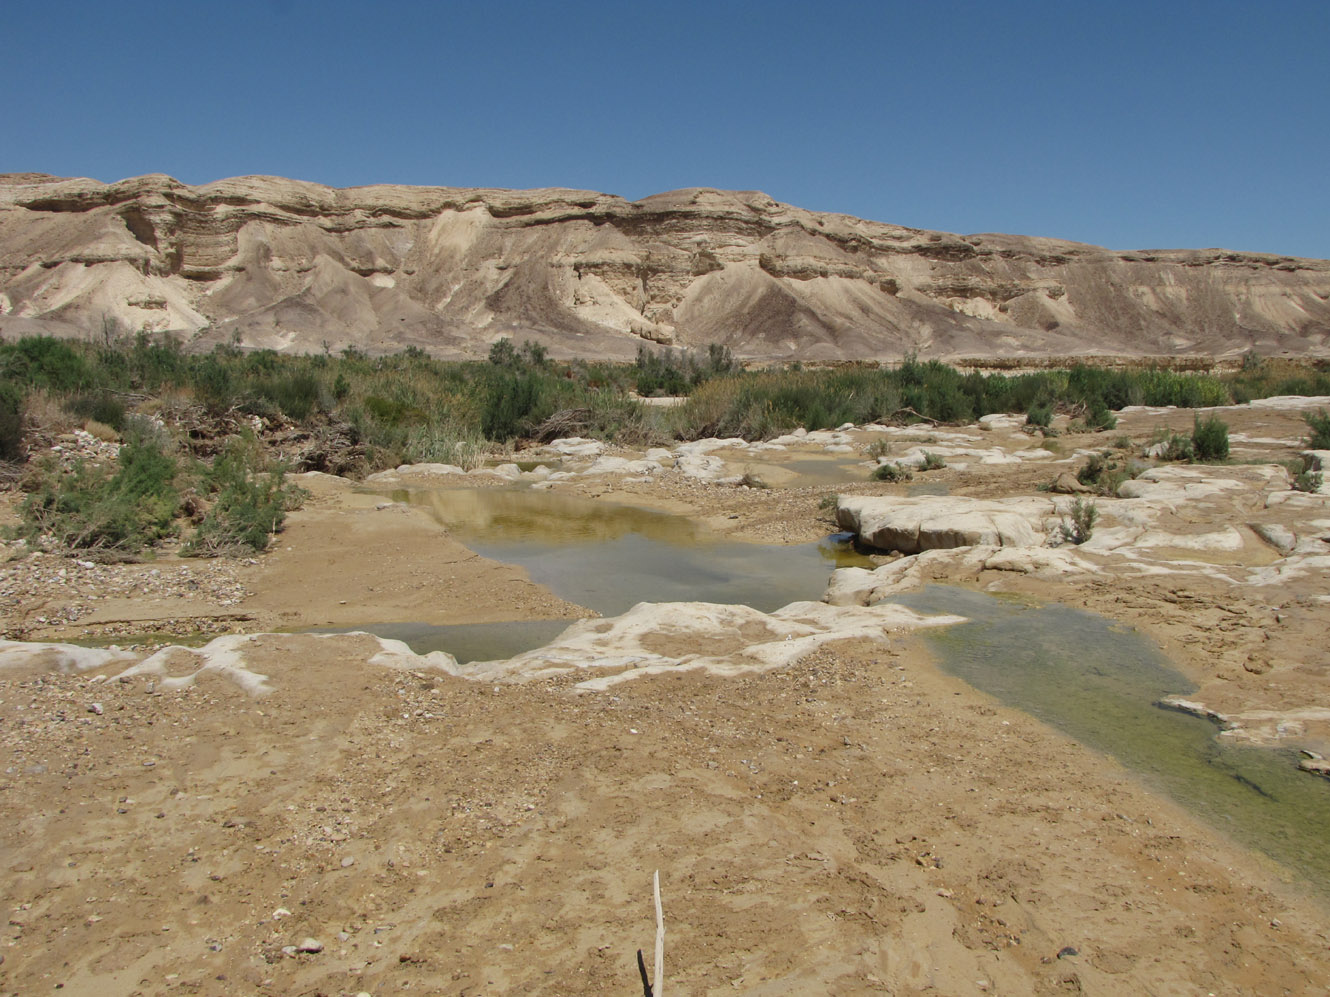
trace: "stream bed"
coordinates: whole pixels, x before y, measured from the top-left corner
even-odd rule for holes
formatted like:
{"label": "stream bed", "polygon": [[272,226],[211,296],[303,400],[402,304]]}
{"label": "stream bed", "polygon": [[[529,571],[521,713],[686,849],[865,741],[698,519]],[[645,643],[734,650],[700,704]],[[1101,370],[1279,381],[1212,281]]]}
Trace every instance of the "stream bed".
{"label": "stream bed", "polygon": [[[1330,820],[1330,783],[1299,772],[1291,751],[1245,747],[1223,739],[1210,721],[1155,706],[1164,695],[1188,693],[1193,687],[1148,637],[1104,617],[1056,604],[1041,605],[950,586],[936,585],[890,599],[921,612],[961,614],[970,622],[923,634],[942,668],[1001,701],[1037,717],[1091,747],[1111,755],[1148,783],[1233,837],[1302,875],[1320,893],[1330,892],[1330,851],[1325,846]],[[612,616],[639,602],[694,601],[747,604],[767,613],[793,601],[819,599],[833,568],[873,565],[842,533],[813,544],[786,546],[734,543],[684,517],[545,492],[516,490],[400,490],[391,497],[426,509],[460,541],[484,556],[520,566],[562,598]],[[570,621],[556,620],[443,627],[414,624],[367,625],[364,629],[405,641],[419,653],[444,649],[462,661],[504,658],[550,642]]]}

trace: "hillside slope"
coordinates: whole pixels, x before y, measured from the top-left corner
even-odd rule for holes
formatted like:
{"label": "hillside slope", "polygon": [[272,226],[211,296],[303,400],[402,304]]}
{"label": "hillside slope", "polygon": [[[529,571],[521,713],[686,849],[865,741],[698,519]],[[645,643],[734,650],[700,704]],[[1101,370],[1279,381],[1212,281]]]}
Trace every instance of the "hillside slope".
{"label": "hillside slope", "polygon": [[102,335],[103,328],[177,330],[202,347],[218,341],[301,352],[355,346],[375,353],[415,345],[441,356],[481,356],[499,336],[536,339],[558,356],[631,357],[642,343],[692,346],[721,341],[746,358],[819,360],[898,357],[912,350],[929,357],[1094,354],[1326,354],[1330,327],[1330,262],[1218,250],[1116,252],[1085,244],[1007,235],[960,236],[801,210],[755,192],[684,189],[631,202],[606,194],[561,189],[507,190],[379,186],[339,189],[279,178],[243,177],[192,187],[158,174],[108,184],[34,174],[0,175],[0,334]]}

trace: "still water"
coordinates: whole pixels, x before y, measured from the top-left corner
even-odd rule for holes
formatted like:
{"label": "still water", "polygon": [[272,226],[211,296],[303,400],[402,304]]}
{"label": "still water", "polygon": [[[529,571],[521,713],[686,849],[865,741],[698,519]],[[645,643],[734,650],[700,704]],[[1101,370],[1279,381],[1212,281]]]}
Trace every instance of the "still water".
{"label": "still water", "polygon": [[1145,635],[1098,615],[1054,604],[1040,605],[948,586],[933,586],[888,600],[923,612],[959,614],[969,619],[965,624],[923,633],[942,668],[998,699],[1048,722],[1081,742],[1113,756],[1152,785],[1239,840],[1305,875],[1319,892],[1330,892],[1330,782],[1298,772],[1293,752],[1241,746],[1219,737],[1212,722],[1155,706],[1163,696],[1191,692],[1192,685]]}
{"label": "still water", "polygon": [[463,544],[486,557],[524,567],[535,582],[546,585],[562,598],[607,615],[618,615],[639,602],[697,601],[748,605],[767,613],[795,601],[820,599],[832,570],[849,565],[872,567],[872,560],[855,551],[848,535],[839,534],[815,543],[789,546],[733,542],[718,536],[686,517],[539,491],[521,490],[394,491],[393,498],[427,510]]}

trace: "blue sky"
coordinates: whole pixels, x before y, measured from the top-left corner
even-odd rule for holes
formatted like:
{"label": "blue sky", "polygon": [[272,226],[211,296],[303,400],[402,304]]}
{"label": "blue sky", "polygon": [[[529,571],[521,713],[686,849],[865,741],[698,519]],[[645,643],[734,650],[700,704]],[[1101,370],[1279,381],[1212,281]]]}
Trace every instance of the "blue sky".
{"label": "blue sky", "polygon": [[1133,2],[695,3],[445,3],[278,0],[155,3],[4,0],[0,13],[7,49],[0,63],[0,169],[115,179],[157,171],[193,184],[241,174],[276,174],[340,186],[379,182],[457,186],[568,186],[639,197],[682,186],[756,189],[802,207],[960,233],[1007,232],[1075,239],[1121,249],[1209,246],[1330,258],[1330,3]]}

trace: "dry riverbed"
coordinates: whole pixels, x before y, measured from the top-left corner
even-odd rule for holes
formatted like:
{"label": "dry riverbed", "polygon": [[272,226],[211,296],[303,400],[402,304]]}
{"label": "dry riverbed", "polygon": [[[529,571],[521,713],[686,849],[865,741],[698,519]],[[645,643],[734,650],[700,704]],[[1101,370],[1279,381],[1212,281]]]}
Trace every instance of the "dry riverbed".
{"label": "dry riverbed", "polygon": [[[939,672],[904,623],[867,637],[857,607],[809,609],[801,620],[707,618],[679,609],[634,645],[691,665],[585,691],[588,674],[626,675],[607,642],[587,661],[544,661],[536,679],[471,681],[447,664],[363,637],[257,636],[214,653],[167,652],[154,667],[123,674],[172,634],[253,634],[372,622],[485,622],[588,617],[511,567],[475,555],[421,509],[391,500],[394,487],[497,488],[514,477],[406,470],[361,487],[315,475],[302,482],[314,493],[268,554],[247,562],[174,559],[114,566],[19,552],[0,568],[0,620],[9,639],[118,641],[125,656],[59,672],[47,658],[6,657],[0,676],[0,804],[8,925],[0,950],[0,993],[149,994],[634,993],[636,949],[652,947],[651,872],[660,869],[667,927],[666,976],[674,993],[1322,993],[1330,971],[1325,902],[1266,860],[1227,842],[1104,758]],[[1292,458],[1305,429],[1298,409],[1226,409],[1238,463],[1214,472],[1238,485],[1100,502],[1100,531],[1069,573],[953,551],[887,560],[873,584],[911,586],[933,579],[1054,599],[1095,610],[1149,632],[1199,685],[1195,699],[1231,718],[1245,737],[1320,745],[1326,731],[1310,709],[1328,706],[1326,573],[1314,545],[1330,532],[1325,496],[1271,499],[1290,490],[1269,462]],[[915,475],[959,498],[1068,500],[1036,489],[1125,433],[1139,448],[1159,426],[1190,430],[1191,412],[1129,412],[1111,433],[1059,436],[1051,450],[1010,427],[815,434],[770,448],[704,447],[642,464],[640,454],[560,454],[559,472],[517,475],[529,486],[686,513],[735,538],[798,543],[830,531],[826,494],[905,495],[910,485],[822,485],[816,463],[865,461],[869,442],[886,437],[896,457],[918,446],[946,453],[947,468]],[[738,476],[774,479],[794,463],[820,482],[776,490],[741,486]],[[1281,553],[1250,524],[1278,525],[1305,543],[1301,553]],[[590,621],[586,641],[618,639],[612,621]]]}

